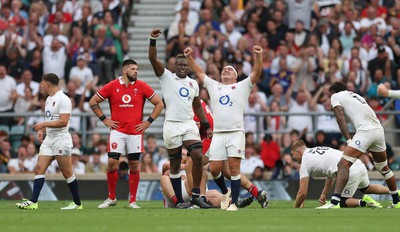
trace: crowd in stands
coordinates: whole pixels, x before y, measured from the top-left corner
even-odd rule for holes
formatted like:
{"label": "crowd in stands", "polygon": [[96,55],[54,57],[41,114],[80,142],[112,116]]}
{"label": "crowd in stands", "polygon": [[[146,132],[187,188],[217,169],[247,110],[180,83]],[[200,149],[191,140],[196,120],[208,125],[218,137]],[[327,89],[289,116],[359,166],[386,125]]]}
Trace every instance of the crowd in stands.
{"label": "crowd in stands", "polygon": [[[348,89],[361,95],[376,112],[383,110],[389,100],[378,96],[377,87],[381,82],[393,89],[398,89],[400,82],[400,0],[186,0],[177,1],[175,19],[165,31],[167,68],[174,72],[175,56],[188,46],[192,47],[196,60],[211,78],[218,80],[223,66],[231,63],[237,70],[239,82],[247,77],[251,71],[253,62],[251,53],[254,43],[263,46],[263,72],[261,80],[249,96],[246,113],[274,112],[301,113],[317,112],[324,114],[316,117],[300,115],[259,117],[245,115],[246,143],[246,157],[242,162],[242,172],[252,174],[252,179],[262,179],[265,171],[271,171],[273,179],[298,179],[299,164],[293,161],[290,152],[290,144],[299,139],[305,140],[308,146],[328,146],[343,150],[345,145],[335,118],[330,112],[329,85],[340,80],[345,82]],[[128,50],[127,28],[132,2],[128,0],[70,0],[27,1],[21,0],[1,0],[0,23],[0,112],[43,112],[45,98],[40,94],[39,83],[43,73],[54,72],[63,80],[63,88],[74,104],[74,113],[89,111],[85,103],[98,87],[110,81]],[[104,135],[92,134],[89,144],[81,144],[80,131],[80,118],[72,117],[71,122],[74,144],[73,156],[74,172],[80,174],[105,171],[107,160],[107,142]],[[0,130],[0,172],[32,172],[38,145],[33,136],[25,136],[13,146],[12,136]],[[157,145],[157,137],[148,134],[145,142],[146,150],[141,159],[141,173],[158,173],[168,157],[165,148]],[[0,125],[24,125],[24,118],[7,118],[1,117]],[[120,166],[120,177],[125,179],[128,167],[122,158]],[[362,159],[370,171],[374,168],[367,153]],[[396,163],[394,154],[388,145],[389,164]],[[209,99],[206,89],[201,89],[200,96],[207,103]],[[30,126],[44,117],[31,117],[26,125]],[[385,115],[378,115],[383,122],[389,118]],[[49,170],[56,172],[57,166]]]}

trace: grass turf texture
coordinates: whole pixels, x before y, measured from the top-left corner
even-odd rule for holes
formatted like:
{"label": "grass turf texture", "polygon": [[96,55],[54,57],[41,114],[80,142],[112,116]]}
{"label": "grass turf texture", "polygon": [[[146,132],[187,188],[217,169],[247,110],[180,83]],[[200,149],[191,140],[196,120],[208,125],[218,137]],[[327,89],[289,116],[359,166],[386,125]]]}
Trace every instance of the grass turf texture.
{"label": "grass turf texture", "polygon": [[[15,201],[0,201],[0,226],[2,232],[15,231],[36,231],[40,232],[49,231],[97,231],[109,231],[113,232],[126,231],[166,231],[170,232],[187,231],[193,232],[198,231],[206,232],[221,231],[241,231],[245,232],[268,231],[303,231],[307,232],[320,231],[333,231],[337,232],[352,231],[397,231],[400,226],[400,209],[379,209],[363,208],[328,210],[317,210],[313,208],[319,205],[317,201],[306,201],[306,209],[292,209],[294,201],[280,201],[270,202],[270,208],[262,209],[256,201],[249,207],[235,212],[228,212],[217,209],[210,209],[206,210],[196,209],[188,210],[168,209],[162,208],[162,201],[151,201],[137,202],[141,209],[128,209],[128,201],[118,201],[118,206],[107,209],[97,209],[97,205],[102,201],[83,201],[84,210],[63,211],[59,209],[69,203],[65,201],[49,202],[39,202],[39,210],[23,210],[16,208]],[[384,207],[388,206],[390,202],[382,202]]]}

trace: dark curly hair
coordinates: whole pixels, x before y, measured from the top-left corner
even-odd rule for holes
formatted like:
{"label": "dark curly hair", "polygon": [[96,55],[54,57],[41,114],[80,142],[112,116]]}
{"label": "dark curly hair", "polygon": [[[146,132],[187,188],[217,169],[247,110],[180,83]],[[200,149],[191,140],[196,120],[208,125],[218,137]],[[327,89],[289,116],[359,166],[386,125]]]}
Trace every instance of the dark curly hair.
{"label": "dark curly hair", "polygon": [[345,83],[341,81],[336,81],[338,82],[334,82],[329,88],[329,92],[333,93],[337,93],[342,91],[346,91],[347,89],[347,88]]}

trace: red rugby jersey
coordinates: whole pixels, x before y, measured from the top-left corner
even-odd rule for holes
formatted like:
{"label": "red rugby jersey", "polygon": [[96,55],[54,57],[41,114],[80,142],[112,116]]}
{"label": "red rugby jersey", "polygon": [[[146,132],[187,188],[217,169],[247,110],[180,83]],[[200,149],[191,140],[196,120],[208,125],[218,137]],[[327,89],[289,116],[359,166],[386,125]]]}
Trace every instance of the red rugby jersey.
{"label": "red rugby jersey", "polygon": [[140,80],[135,80],[137,81],[131,83],[126,87],[121,77],[117,79],[112,81],[107,84],[97,92],[97,95],[104,100],[108,98],[111,112],[111,120],[119,122],[119,128],[116,130],[122,133],[129,134],[140,134],[143,132],[136,132],[135,126],[141,123],[143,118],[143,110],[146,99],[151,99],[155,95],[155,91],[146,83]]}

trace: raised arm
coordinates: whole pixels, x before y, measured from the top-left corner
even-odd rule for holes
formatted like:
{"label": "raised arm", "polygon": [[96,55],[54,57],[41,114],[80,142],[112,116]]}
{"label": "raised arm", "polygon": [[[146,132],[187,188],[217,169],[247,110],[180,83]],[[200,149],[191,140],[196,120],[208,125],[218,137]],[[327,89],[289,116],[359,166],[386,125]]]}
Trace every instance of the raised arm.
{"label": "raised arm", "polygon": [[322,85],[318,90],[316,94],[313,96],[311,101],[310,102],[309,106],[310,110],[315,111],[316,111],[316,107],[318,100],[323,92],[324,88]]}
{"label": "raised arm", "polygon": [[380,96],[385,97],[389,97],[396,98],[396,99],[400,98],[400,90],[390,90],[384,85],[386,84],[380,84],[378,85],[378,89],[377,91]]}
{"label": "raised arm", "polygon": [[157,59],[157,55],[156,40],[159,36],[161,34],[161,30],[159,29],[153,29],[150,35],[149,41],[150,39],[149,48],[149,54],[148,52],[149,59],[154,71],[156,76],[159,77],[164,73],[164,67],[162,63]]}
{"label": "raised arm", "polygon": [[254,45],[253,48],[253,52],[254,66],[253,66],[251,74],[250,73],[251,82],[254,86],[258,82],[263,68],[263,64],[262,59],[263,61],[262,55],[263,51],[262,47],[258,45]]}
{"label": "raised arm", "polygon": [[337,121],[338,124],[342,134],[345,138],[347,141],[351,139],[348,129],[348,128],[347,124],[346,119],[343,108],[343,107],[339,105],[334,107],[333,106],[333,111],[336,117]]}
{"label": "raised arm", "polygon": [[197,63],[192,56],[193,52],[193,51],[190,47],[186,47],[183,52],[188,62],[190,68],[194,73],[199,81],[201,86],[203,86],[204,82],[204,79],[206,75],[202,69]]}

